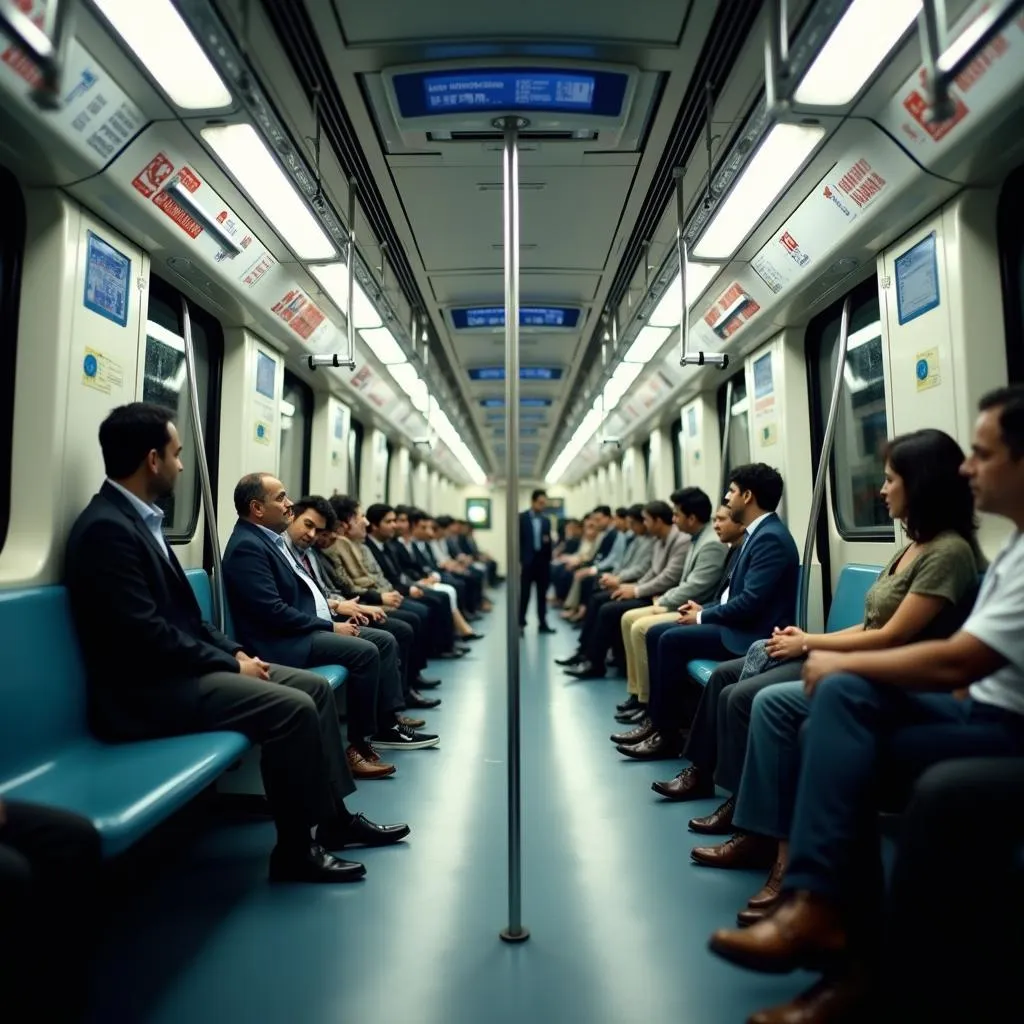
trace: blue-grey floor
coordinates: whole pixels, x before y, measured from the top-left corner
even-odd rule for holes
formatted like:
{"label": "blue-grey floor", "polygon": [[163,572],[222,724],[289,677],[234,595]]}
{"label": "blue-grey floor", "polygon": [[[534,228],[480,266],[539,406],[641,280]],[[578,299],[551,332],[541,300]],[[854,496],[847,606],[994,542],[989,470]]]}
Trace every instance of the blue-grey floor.
{"label": "blue-grey floor", "polygon": [[523,878],[528,943],[509,947],[497,937],[506,920],[506,764],[505,613],[501,600],[480,627],[488,636],[458,663],[435,663],[443,706],[425,715],[442,738],[440,749],[398,753],[396,778],[363,784],[351,804],[380,822],[408,821],[414,829],[408,845],[361,854],[369,870],[365,883],[336,887],[267,885],[264,874],[274,828],[263,820],[221,820],[119,884],[98,958],[95,1021],[170,1024],[375,1021],[384,1024],[511,1024],[517,1022],[739,1024],[754,1010],[792,996],[810,980],[807,976],[767,977],[730,967],[706,951],[711,929],[727,923],[763,881],[763,874],[700,869],[689,861],[688,817],[711,810],[714,801],[675,806],[658,800],[649,781],[675,773],[677,762],[628,763],[609,744],[614,704],[624,697],[624,680],[574,682],[552,663],[574,647],[575,634],[560,624],[558,636],[539,636],[532,624],[522,644]]}

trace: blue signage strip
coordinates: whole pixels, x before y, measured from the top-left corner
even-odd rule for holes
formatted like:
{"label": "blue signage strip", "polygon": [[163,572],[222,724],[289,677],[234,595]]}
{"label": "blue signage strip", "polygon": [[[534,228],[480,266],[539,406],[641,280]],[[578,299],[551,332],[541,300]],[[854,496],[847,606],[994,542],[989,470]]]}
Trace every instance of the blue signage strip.
{"label": "blue signage strip", "polygon": [[83,303],[86,308],[122,327],[127,327],[131,272],[131,260],[92,232],[88,230],[84,294]]}
{"label": "blue signage strip", "polygon": [[[562,369],[558,367],[532,367],[520,367],[520,379],[530,381],[556,381],[562,378]],[[489,367],[473,368],[468,371],[470,379],[474,381],[505,381],[505,368],[501,366]]]}
{"label": "blue signage strip", "polygon": [[[547,407],[552,404],[552,400],[547,398],[540,398],[528,397],[520,399],[520,406],[528,408],[534,408]],[[486,398],[480,400],[481,406],[485,408],[503,408],[505,405],[505,398]]]}
{"label": "blue signage strip", "polygon": [[[568,329],[574,329],[579,321],[580,309],[571,307],[520,307],[520,327],[544,327]],[[453,326],[458,330],[501,328],[505,327],[505,311],[503,307],[464,307],[451,310]]]}
{"label": "blue signage strip", "polygon": [[483,67],[454,71],[411,72],[397,75],[392,79],[401,118],[435,117],[439,115],[494,111],[550,111],[618,118],[622,111],[628,78],[625,73],[606,71],[564,70],[540,67],[532,68],[492,68]]}
{"label": "blue signage strip", "polygon": [[898,310],[898,323],[902,325],[939,306],[940,294],[936,246],[936,236],[933,232],[895,260],[896,291]]}

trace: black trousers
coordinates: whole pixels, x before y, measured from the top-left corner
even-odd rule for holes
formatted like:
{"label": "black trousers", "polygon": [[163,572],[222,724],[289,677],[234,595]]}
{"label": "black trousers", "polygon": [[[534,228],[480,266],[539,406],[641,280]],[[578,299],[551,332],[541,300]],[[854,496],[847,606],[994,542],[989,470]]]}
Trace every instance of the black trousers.
{"label": "black trousers", "polygon": [[70,1022],[80,1018],[88,1002],[89,953],[95,942],[88,924],[97,918],[96,894],[101,856],[100,838],[90,822],[74,814],[36,805],[0,799],[0,898],[0,988],[4,1019],[15,1023],[21,1020]]}
{"label": "black trousers", "polygon": [[520,609],[519,619],[521,628],[526,626],[526,614],[529,604],[531,587],[536,587],[538,620],[540,625],[546,625],[547,591],[549,587],[550,561],[542,557],[535,557],[530,563],[521,565]]}
{"label": "black trousers", "polygon": [[[411,629],[412,633],[408,665],[410,686],[426,665],[429,657],[428,624],[429,613],[424,609],[411,607],[407,600],[399,609],[387,609],[389,622],[403,623]],[[405,660],[403,655],[403,665]]]}
{"label": "black trousers", "polygon": [[411,682],[418,670],[413,670],[415,631],[414,627],[397,616],[392,609],[385,620],[373,623],[373,629],[389,634],[394,640],[397,646],[397,667],[403,696],[407,694],[411,688]]}
{"label": "black trousers", "polygon": [[423,609],[428,619],[428,633],[429,653],[432,658],[453,650],[455,640],[454,626],[450,604],[446,595],[431,590],[423,589],[421,598],[407,598],[401,607],[419,613],[419,609]]}

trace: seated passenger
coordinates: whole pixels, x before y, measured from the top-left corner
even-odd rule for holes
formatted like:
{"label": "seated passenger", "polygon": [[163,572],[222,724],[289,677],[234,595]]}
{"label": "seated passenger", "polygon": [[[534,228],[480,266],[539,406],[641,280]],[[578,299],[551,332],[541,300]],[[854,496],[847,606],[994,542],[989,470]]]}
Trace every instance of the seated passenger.
{"label": "seated passenger", "polygon": [[[962,629],[950,639],[917,643],[896,650],[847,652],[811,651],[803,670],[804,687],[811,699],[790,836],[789,862],[783,883],[783,898],[771,914],[744,931],[722,930],[713,935],[710,948],[722,957],[752,969],[776,972],[840,963],[857,954],[869,956],[881,883],[875,802],[880,768],[891,778],[912,778],[931,765],[951,758],[1024,756],[1024,533],[1024,387],[1016,384],[983,397],[971,454],[963,465],[980,510],[1009,518],[1016,527],[987,574],[974,608]],[[765,1021],[788,1019],[791,1007],[761,1015]]]}
{"label": "seated passenger", "polygon": [[254,473],[243,477],[236,486],[233,500],[239,517],[224,553],[223,569],[226,592],[239,636],[253,649],[281,663],[304,668],[320,665],[341,665],[349,671],[345,689],[348,713],[348,763],[356,778],[381,778],[394,773],[394,766],[382,763],[373,745],[388,749],[417,749],[438,744],[437,736],[419,735],[395,720],[404,707],[397,664],[397,645],[392,637],[378,630],[364,629],[355,621],[335,621],[334,616],[349,617],[351,610],[335,602],[333,609],[317,578],[307,551],[325,520],[310,508],[299,518],[288,514],[291,505],[282,483],[268,474]]}
{"label": "seated passenger", "polygon": [[[728,587],[733,563],[742,545],[745,534],[744,525],[734,522],[726,505],[717,508],[711,526],[699,517],[710,513],[710,501],[702,490],[691,488],[693,495],[678,492],[673,496],[675,504],[674,521],[680,531],[691,536],[682,578],[663,595],[654,598],[652,605],[627,611],[622,620],[622,633],[627,653],[627,700],[616,707],[616,721],[633,724],[642,732],[650,725],[647,711],[650,689],[650,680],[646,641],[648,630],[659,624],[677,624],[680,611],[689,601],[718,601]],[[630,732],[610,737],[614,743],[630,742],[636,733]],[[685,512],[687,507],[698,511]]]}
{"label": "seated passenger", "polygon": [[[965,455],[953,439],[939,430],[922,430],[891,440],[885,452],[885,479],[880,492],[892,517],[901,521],[911,542],[892,557],[866,595],[863,623],[841,631],[810,635],[790,625],[750,649],[756,655],[761,645],[777,664],[768,663],[766,670],[736,682],[717,670],[703,691],[684,754],[692,763],[669,782],[655,782],[651,788],[672,800],[690,800],[713,796],[715,783],[733,794],[743,793],[744,810],[737,821],[746,834],[718,847],[698,847],[691,855],[700,863],[724,867],[759,866],[764,859],[774,860],[776,840],[785,840],[774,819],[767,831],[759,827],[768,812],[757,812],[758,792],[768,792],[772,807],[779,803],[777,767],[783,758],[779,750],[760,752],[764,725],[759,725],[755,749],[748,753],[748,729],[755,697],[763,689],[765,701],[771,701],[776,684],[799,679],[804,652],[812,650],[867,650],[901,646],[912,641],[949,636],[961,625],[977,592],[977,579],[985,564],[975,540],[973,498],[966,480],[958,473]],[[736,800],[732,797],[711,815],[691,821],[692,830],[707,834],[730,833]],[[747,782],[741,784],[745,756],[754,767]],[[784,841],[775,883],[784,869]]]}
{"label": "seated passenger", "polygon": [[91,726],[99,737],[111,742],[220,730],[238,731],[262,747],[261,770],[279,838],[270,863],[271,879],[297,881],[353,881],[366,874],[363,865],[337,859],[327,852],[355,845],[381,845],[396,842],[410,833],[407,825],[378,826],[347,810],[344,799],[355,790],[344,756],[333,694],[325,679],[308,672],[266,664],[203,620],[195,596],[162,530],[163,511],[155,503],[170,496],[182,470],[180,441],[170,413],[151,404],[134,403],[115,409],[100,427],[99,437],[108,479],[72,527],[66,551],[66,581],[88,675]]}
{"label": "seated passenger", "polygon": [[90,822],[73,813],[34,804],[0,799],[0,1001],[14,1020],[18,1018],[17,1007],[32,1007],[31,1020],[69,1022],[78,1020],[85,1011],[88,998],[88,968],[98,905],[96,898],[101,856],[100,837]]}
{"label": "seated passenger", "polygon": [[669,623],[651,628],[646,638],[651,681],[649,730],[618,746],[619,752],[636,759],[656,759],[680,756],[683,744],[682,729],[686,722],[685,704],[694,684],[689,681],[685,666],[693,659],[726,660],[746,651],[754,641],[771,634],[774,629],[793,620],[799,571],[799,555],[789,530],[775,512],[782,497],[783,483],[780,473],[763,463],[741,466],[733,470],[727,500],[733,520],[745,526],[746,538],[733,566],[730,582],[718,603],[705,608],[693,600],[684,606],[676,625]]}

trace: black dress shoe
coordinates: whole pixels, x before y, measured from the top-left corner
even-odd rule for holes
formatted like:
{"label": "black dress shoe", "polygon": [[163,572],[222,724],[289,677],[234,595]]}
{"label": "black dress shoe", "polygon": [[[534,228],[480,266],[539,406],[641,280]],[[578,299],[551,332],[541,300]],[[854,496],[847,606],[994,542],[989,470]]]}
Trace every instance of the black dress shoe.
{"label": "black dress shoe", "polygon": [[467,635],[460,636],[459,640],[463,642],[472,642],[483,639],[485,635],[475,632],[473,632]]}
{"label": "black dress shoe", "polygon": [[546,624],[542,624],[539,628],[539,634],[555,634],[556,630]]}
{"label": "black dress shoe", "polygon": [[463,646],[457,645],[453,648],[458,657],[463,657],[469,653],[471,649],[467,646]]}
{"label": "black dress shoe", "polygon": [[631,709],[614,715],[616,721],[626,724],[637,724],[646,717],[647,711],[646,706],[637,706]]}
{"label": "black dress shoe", "polygon": [[360,863],[343,860],[335,857],[320,844],[311,844],[304,852],[285,852],[278,846],[271,852],[269,874],[270,880],[274,882],[310,882],[333,883],[360,881],[366,874],[365,866]]}
{"label": "black dress shoe", "polygon": [[601,666],[597,666],[588,661],[583,661],[574,668],[568,668],[563,671],[567,674],[581,680],[601,679],[605,677],[605,669]]}
{"label": "black dress shoe", "polygon": [[429,709],[438,707],[443,702],[438,698],[427,698],[414,689],[410,691],[405,703],[407,708],[424,709]]}
{"label": "black dress shoe", "polygon": [[621,703],[616,706],[616,711],[622,713],[629,711],[635,711],[641,706],[636,695],[630,695],[626,701]]}
{"label": "black dress shoe", "polygon": [[391,845],[405,839],[410,833],[410,828],[407,824],[377,825],[360,813],[355,815],[346,826],[337,822],[317,829],[317,841],[321,846],[331,850],[338,850],[353,846],[376,847]]}
{"label": "black dress shoe", "polygon": [[430,679],[426,679],[419,674],[413,681],[414,687],[418,689],[430,689],[438,687],[441,683],[440,679],[434,680]]}
{"label": "black dress shoe", "polygon": [[577,652],[567,658],[559,659],[555,659],[555,664],[562,667],[571,667],[579,664],[586,658],[581,652]]}

